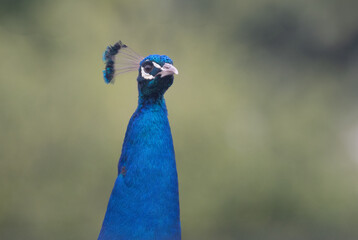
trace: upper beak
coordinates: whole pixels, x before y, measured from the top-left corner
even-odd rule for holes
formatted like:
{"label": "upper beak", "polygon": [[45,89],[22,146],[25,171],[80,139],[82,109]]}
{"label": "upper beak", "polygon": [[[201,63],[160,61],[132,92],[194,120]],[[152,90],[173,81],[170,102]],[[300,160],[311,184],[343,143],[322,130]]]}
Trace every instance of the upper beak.
{"label": "upper beak", "polygon": [[161,69],[163,70],[157,74],[159,75],[160,73],[161,77],[164,77],[170,75],[178,74],[178,70],[171,64],[167,63],[165,63]]}

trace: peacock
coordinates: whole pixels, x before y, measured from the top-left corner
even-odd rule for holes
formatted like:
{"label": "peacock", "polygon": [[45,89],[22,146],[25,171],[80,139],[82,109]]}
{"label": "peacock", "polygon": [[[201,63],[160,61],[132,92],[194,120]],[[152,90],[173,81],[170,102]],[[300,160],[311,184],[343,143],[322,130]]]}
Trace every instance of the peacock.
{"label": "peacock", "polygon": [[106,83],[112,83],[116,75],[131,71],[138,71],[137,81],[139,94],[137,107],[129,122],[125,136],[118,165],[118,174],[110,198],[98,240],[131,240],[137,239],[144,240],[176,240],[181,239],[181,232],[178,185],[178,180],[173,142],[167,112],[164,94],[169,87],[173,84],[174,74],[178,74],[178,70],[173,66],[173,62],[167,55],[150,55],[144,58],[138,54],[120,41],[112,45],[108,46],[102,57],[106,65],[103,74]]}

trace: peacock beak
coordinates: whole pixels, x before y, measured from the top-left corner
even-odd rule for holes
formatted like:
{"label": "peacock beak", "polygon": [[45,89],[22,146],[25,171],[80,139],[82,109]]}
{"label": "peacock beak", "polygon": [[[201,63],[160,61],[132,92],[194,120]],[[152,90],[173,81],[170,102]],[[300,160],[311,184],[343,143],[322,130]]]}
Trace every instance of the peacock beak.
{"label": "peacock beak", "polygon": [[162,71],[157,74],[162,76],[160,77],[164,77],[170,75],[178,74],[178,70],[171,64],[167,63],[165,63],[161,69]]}

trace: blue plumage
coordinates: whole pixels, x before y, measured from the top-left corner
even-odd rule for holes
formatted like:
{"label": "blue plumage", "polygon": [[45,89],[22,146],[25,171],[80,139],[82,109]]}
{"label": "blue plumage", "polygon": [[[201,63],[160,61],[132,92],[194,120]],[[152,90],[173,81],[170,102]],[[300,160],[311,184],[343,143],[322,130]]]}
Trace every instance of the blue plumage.
{"label": "blue plumage", "polygon": [[178,182],[174,150],[171,132],[167,115],[167,110],[164,98],[165,91],[172,85],[174,77],[177,71],[169,57],[162,55],[151,55],[139,61],[138,70],[139,74],[137,79],[139,94],[138,107],[130,119],[127,129],[118,166],[118,175],[108,205],[107,210],[98,239],[103,240],[115,239],[122,240],[141,239],[176,240],[181,239],[181,233],[179,207]]}
{"label": "blue plumage", "polygon": [[102,58],[106,65],[105,70],[103,70],[103,75],[104,79],[107,84],[111,82],[114,76],[115,68],[114,70],[114,66],[115,60],[114,59],[116,54],[118,54],[119,50],[125,48],[127,48],[127,46],[120,41],[111,46],[108,46],[103,54],[103,58]]}

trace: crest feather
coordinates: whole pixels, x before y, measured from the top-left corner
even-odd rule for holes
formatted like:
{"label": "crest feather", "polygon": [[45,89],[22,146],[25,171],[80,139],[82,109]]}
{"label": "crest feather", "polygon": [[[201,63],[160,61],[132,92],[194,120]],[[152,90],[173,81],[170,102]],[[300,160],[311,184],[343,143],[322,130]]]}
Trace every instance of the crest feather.
{"label": "crest feather", "polygon": [[106,84],[115,82],[113,80],[114,76],[127,72],[134,71],[138,70],[140,63],[143,59],[142,57],[126,45],[119,41],[113,45],[109,45],[106,49],[103,55],[103,60],[105,63],[105,68],[103,71],[103,76]]}

